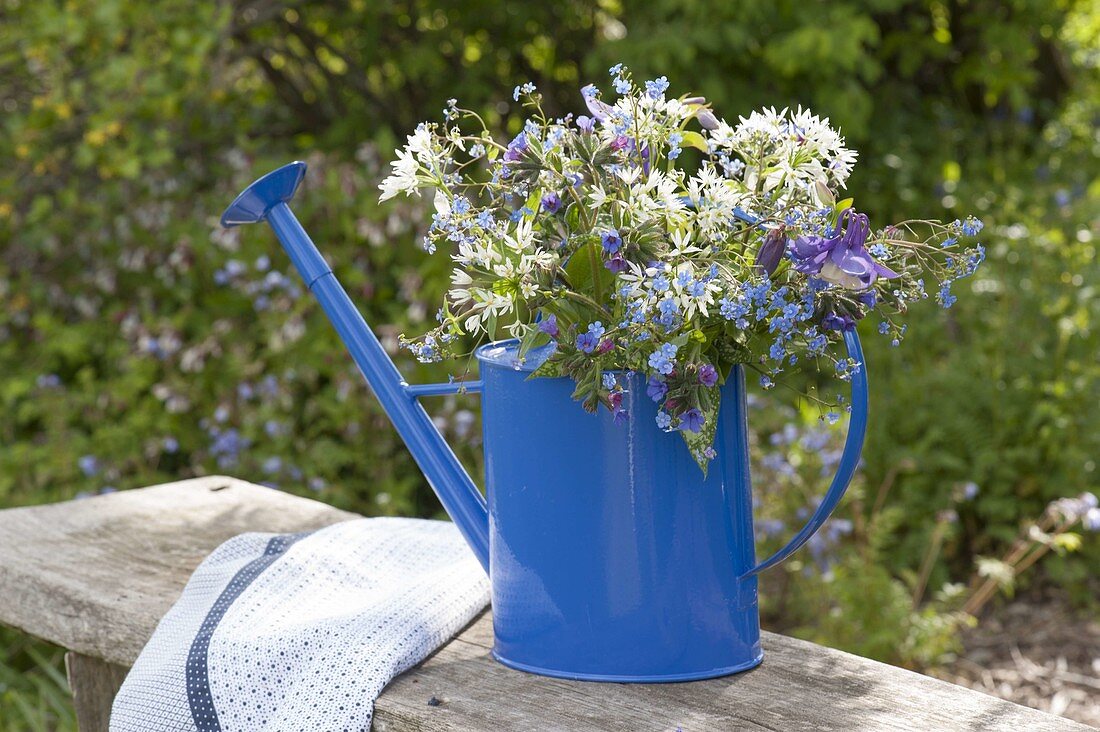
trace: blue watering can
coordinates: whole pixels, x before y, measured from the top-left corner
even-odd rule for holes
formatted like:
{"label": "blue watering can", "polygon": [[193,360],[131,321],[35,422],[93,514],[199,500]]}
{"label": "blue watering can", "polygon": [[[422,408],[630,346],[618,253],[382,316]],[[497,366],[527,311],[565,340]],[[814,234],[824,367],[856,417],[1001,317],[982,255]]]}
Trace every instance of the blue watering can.
{"label": "blue watering can", "polygon": [[[654,428],[657,407],[646,395],[642,374],[621,374],[629,421],[616,426],[607,410],[590,415],[571,399],[574,384],[567,378],[528,378],[550,352],[535,348],[520,365],[515,341],[492,343],[477,349],[481,381],[458,384],[411,385],[406,383],[287,204],[304,177],[306,164],[294,161],[251,184],[221,216],[225,227],[267,220],[335,328],[445,508],[490,577],[495,641],[492,655],[505,665],[540,674],[574,679],[620,682],[673,682],[721,676],[752,668],[762,661],[756,575],[793,554],[821,527],[843,496],[858,463],[867,425],[866,367],[852,375],[851,421],[836,477],[806,525],[783,548],[761,563],[755,562],[744,374],[737,365],[724,384],[714,446],[717,452],[705,479],[679,435]],[[481,392],[487,501],[458,461],[419,402],[422,397],[460,392]],[[843,334],[849,356],[862,365],[864,356],[854,329]]]}

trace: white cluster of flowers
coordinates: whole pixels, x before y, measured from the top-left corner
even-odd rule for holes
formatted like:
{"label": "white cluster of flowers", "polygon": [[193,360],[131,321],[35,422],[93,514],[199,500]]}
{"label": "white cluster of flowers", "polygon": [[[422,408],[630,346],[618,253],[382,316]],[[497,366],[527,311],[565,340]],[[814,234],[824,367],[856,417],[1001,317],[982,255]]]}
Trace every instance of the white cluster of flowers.
{"label": "white cluster of flowers", "polygon": [[820,198],[821,184],[827,189],[844,188],[857,158],[857,152],[845,147],[844,138],[831,126],[827,118],[823,119],[800,107],[794,112],[769,108],[753,112],[747,117],[741,117],[735,128],[721,120],[709,137],[714,151],[736,156],[742,160],[755,160],[757,164],[748,166],[743,172],[745,183],[751,189],[759,188],[766,192],[782,188],[787,195],[810,195],[819,206],[828,204]]}

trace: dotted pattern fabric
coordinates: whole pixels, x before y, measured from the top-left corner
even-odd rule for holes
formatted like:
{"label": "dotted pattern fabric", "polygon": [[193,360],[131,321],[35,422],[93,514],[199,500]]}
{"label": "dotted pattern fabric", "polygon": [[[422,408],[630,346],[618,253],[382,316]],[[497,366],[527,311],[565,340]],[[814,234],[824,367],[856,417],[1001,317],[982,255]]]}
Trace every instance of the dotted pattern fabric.
{"label": "dotted pattern fabric", "polygon": [[[176,605],[163,619],[131,671],[114,702],[110,728],[114,732],[165,732],[219,729],[228,732],[272,732],[284,730],[369,730],[375,699],[390,679],[424,659],[470,621],[488,602],[488,582],[479,564],[450,522],[375,517],[330,526],[291,543],[244,583],[228,593],[231,583],[270,549],[274,534],[244,534],[222,545],[196,570]],[[189,699],[187,662],[206,621],[209,640],[205,650],[207,688],[196,693],[211,700],[213,718],[197,725]],[[207,622],[220,598],[236,594],[213,625]]]}
{"label": "dotted pattern fabric", "polygon": [[277,536],[269,541],[262,556],[251,561],[238,572],[222,592],[204,619],[190,648],[186,665],[186,685],[192,717],[200,732],[218,732],[221,728],[214,706],[210,689],[208,667],[208,652],[211,636],[229,608],[249,584],[294,543],[309,534],[298,534],[287,536]]}

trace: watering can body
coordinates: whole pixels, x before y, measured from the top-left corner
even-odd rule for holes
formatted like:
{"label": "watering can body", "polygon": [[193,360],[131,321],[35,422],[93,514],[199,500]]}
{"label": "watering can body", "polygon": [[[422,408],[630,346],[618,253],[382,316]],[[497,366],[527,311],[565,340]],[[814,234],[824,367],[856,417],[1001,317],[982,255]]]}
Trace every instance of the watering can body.
{"label": "watering can body", "polygon": [[642,374],[619,374],[629,418],[617,426],[606,409],[589,415],[571,397],[574,385],[568,378],[528,378],[543,354],[534,353],[521,368],[515,367],[515,342],[479,348],[486,484],[490,521],[490,570],[496,658],[509,666],[548,675],[606,681],[678,681],[722,675],[752,667],[761,661],[755,575],[742,577],[754,564],[743,376],[738,366],[724,384],[713,460],[705,479],[679,434],[656,428],[657,405],[647,397]]}
{"label": "watering can body", "polygon": [[[717,452],[705,477],[679,435],[656,428],[657,407],[646,395],[642,374],[619,373],[629,419],[617,426],[606,409],[589,415],[571,398],[573,383],[566,378],[531,378],[531,373],[550,353],[548,346],[519,358],[516,341],[489,344],[477,350],[481,382],[410,386],[403,379],[286,204],[305,173],[304,163],[291,163],[256,181],[224,212],[223,226],[267,220],[325,311],[443,504],[489,575],[491,583],[496,658],[507,666],[542,674],[582,680],[654,682],[699,679],[747,670],[761,661],[756,575],[799,549],[827,519],[843,495],[857,465],[866,428],[866,369],[857,367],[852,375],[852,418],[837,474],[805,526],[781,549],[763,562],[755,563],[743,368],[735,366],[723,386],[714,447]],[[464,471],[418,401],[422,398],[459,391],[482,392],[486,498]],[[863,357],[855,330],[843,334],[849,356],[862,365]]]}

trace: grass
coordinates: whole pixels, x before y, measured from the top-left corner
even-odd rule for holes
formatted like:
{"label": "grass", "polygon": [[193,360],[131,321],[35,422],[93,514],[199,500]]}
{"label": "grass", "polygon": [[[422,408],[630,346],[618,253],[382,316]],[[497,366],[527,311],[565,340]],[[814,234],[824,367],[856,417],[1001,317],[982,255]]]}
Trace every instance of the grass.
{"label": "grass", "polygon": [[69,689],[64,670],[64,649],[31,638],[15,630],[0,627],[0,732],[75,732],[77,728]]}

